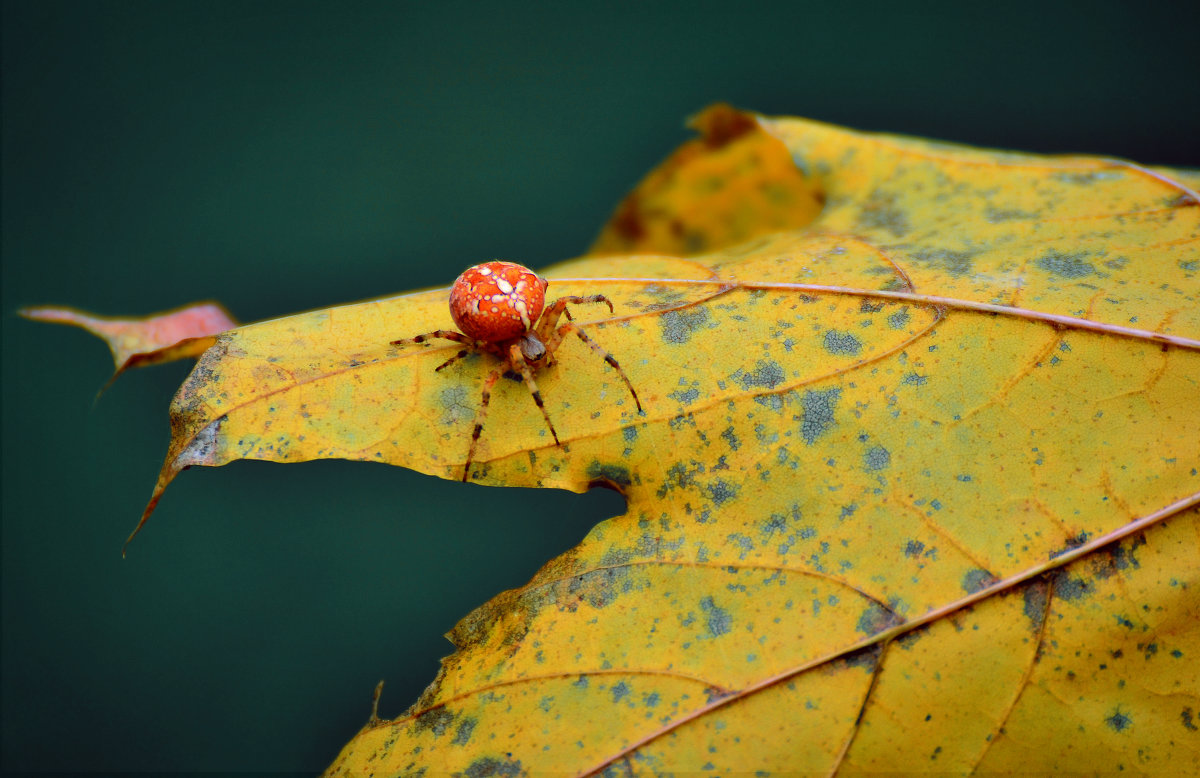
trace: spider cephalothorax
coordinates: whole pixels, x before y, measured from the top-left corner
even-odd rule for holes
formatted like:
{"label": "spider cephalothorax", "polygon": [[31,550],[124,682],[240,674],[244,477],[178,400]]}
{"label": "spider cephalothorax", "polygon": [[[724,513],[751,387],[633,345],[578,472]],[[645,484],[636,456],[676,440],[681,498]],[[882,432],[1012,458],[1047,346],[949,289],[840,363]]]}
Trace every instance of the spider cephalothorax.
{"label": "spider cephalothorax", "polygon": [[[638,410],[642,410],[637,394],[618,362],[572,321],[567,304],[604,303],[613,311],[612,303],[602,295],[561,297],[546,306],[545,295],[549,282],[526,267],[511,262],[493,261],[469,268],[460,275],[451,288],[449,302],[452,318],[461,331],[439,330],[414,337],[392,341],[392,345],[419,344],[435,337],[456,342],[465,346],[435,369],[439,371],[474,351],[491,353],[503,361],[484,381],[481,403],[475,422],[462,480],[467,481],[477,442],[481,434],[492,389],[501,376],[508,372],[519,373],[543,416],[556,444],[561,445],[534,378],[536,370],[552,364],[554,354],[568,333],[573,332],[618,372],[634,400]],[[565,315],[567,322],[559,325],[559,318]]]}

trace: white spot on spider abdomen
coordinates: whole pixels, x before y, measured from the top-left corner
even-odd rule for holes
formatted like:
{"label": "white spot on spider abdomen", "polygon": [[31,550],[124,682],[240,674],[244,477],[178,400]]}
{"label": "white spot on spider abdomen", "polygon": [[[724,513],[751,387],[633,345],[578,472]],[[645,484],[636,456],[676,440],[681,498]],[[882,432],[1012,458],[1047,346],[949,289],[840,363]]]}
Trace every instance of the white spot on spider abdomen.
{"label": "white spot on spider abdomen", "polygon": [[524,298],[519,297],[514,300],[513,306],[518,314],[523,325],[526,330],[531,329],[531,323],[528,311],[528,306]]}
{"label": "white spot on spider abdomen", "polygon": [[507,280],[502,277],[497,277],[495,282],[500,291],[506,295],[513,293],[513,286]]}

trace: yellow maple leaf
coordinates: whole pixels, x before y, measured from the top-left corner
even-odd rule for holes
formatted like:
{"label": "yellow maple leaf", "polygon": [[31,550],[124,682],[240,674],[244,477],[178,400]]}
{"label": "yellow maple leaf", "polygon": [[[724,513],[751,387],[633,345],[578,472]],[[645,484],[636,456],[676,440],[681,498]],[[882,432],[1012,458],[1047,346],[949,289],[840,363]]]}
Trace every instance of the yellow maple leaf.
{"label": "yellow maple leaf", "polygon": [[[627,496],[628,512],[603,523],[519,590],[502,593],[463,620],[450,635],[456,649],[420,701],[393,722],[372,717],[328,770],[331,776],[428,771],[477,774],[635,772],[931,770],[957,772],[1200,770],[1200,597],[1200,206],[1194,175],[1106,159],[1020,155],[858,132],[798,119],[768,119],[718,107],[696,119],[703,136],[675,154],[622,204],[589,256],[549,269],[550,296],[605,294],[615,311],[580,310],[579,325],[623,366],[646,412],[638,413],[619,375],[577,341],[536,377],[563,446],[556,446],[521,382],[499,382],[470,475],[481,483],[584,489],[603,482]],[[401,348],[389,342],[451,325],[441,289],[292,316],[221,333],[172,402],[172,443],[146,516],[181,469],[248,458],[287,462],[327,457],[387,462],[450,478],[461,477],[490,356],[470,357],[439,373],[433,369],[460,348]]]}
{"label": "yellow maple leaf", "polygon": [[[652,418],[639,424],[599,411],[606,425],[571,442],[569,455],[542,466],[518,452],[495,452],[488,478],[581,487],[589,475],[606,474],[629,497],[629,512],[603,524],[519,591],[505,592],[462,621],[450,636],[457,649],[420,701],[396,721],[371,720],[330,768],[330,776],[384,770],[621,772],[919,770],[1015,773],[1033,770],[1196,769],[1195,718],[1200,710],[1200,617],[1197,503],[1200,486],[1200,322],[1196,194],[1169,174],[1115,161],[1006,154],[856,133],[803,120],[764,120],[706,151],[711,156],[778,159],[778,151],[750,152],[782,141],[824,208],[814,220],[803,205],[794,215],[801,228],[778,233],[779,216],[758,228],[737,216],[738,195],[697,201],[693,165],[719,169],[724,163],[684,150],[624,203],[596,248],[686,254],[695,269],[652,287],[601,279],[591,262],[572,272],[624,304],[624,323],[599,326],[614,353],[649,356],[630,370]],[[645,279],[640,257],[610,257],[600,267]],[[769,180],[769,166],[724,166]]]}

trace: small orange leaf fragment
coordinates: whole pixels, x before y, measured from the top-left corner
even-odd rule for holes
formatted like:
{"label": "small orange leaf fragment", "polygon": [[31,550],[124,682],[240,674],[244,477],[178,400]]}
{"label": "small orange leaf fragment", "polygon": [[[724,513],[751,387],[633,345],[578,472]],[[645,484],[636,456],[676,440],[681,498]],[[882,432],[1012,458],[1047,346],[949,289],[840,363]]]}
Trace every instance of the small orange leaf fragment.
{"label": "small orange leaf fragment", "polygon": [[213,302],[192,304],[175,310],[140,318],[100,317],[68,307],[49,306],[20,309],[20,315],[31,320],[66,324],[81,327],[106,341],[113,355],[116,368],[113,379],[127,369],[198,356],[215,342],[215,334],[237,327],[237,323],[221,305]]}

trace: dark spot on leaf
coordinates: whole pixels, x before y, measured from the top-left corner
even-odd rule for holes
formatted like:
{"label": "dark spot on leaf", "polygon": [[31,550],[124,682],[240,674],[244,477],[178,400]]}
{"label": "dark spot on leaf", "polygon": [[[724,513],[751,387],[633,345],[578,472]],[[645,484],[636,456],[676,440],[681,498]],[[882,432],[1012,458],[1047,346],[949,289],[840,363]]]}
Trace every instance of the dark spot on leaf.
{"label": "dark spot on leaf", "polygon": [[489,757],[483,757],[472,762],[466,769],[463,774],[467,778],[515,778],[524,772],[520,760],[500,759]]}
{"label": "dark spot on leaf", "polygon": [[725,440],[729,445],[731,450],[737,451],[740,446],[740,441],[736,435],[733,426],[729,427],[721,433],[721,438]]}
{"label": "dark spot on leaf", "polygon": [[[747,554],[754,549],[754,544],[752,539],[740,533],[732,533],[726,537],[741,549],[740,559],[744,559]],[[737,590],[737,585],[729,584],[730,590]]]}
{"label": "dark spot on leaf", "polygon": [[717,480],[707,487],[708,493],[714,504],[719,506],[736,496],[738,492],[737,487],[723,480]]}
{"label": "dark spot on leaf", "polygon": [[962,588],[967,594],[972,594],[987,588],[997,582],[997,578],[988,571],[983,569],[975,568],[964,574],[961,583]]}
{"label": "dark spot on leaf", "polygon": [[833,388],[828,390],[818,391],[809,390],[805,392],[801,399],[803,414],[801,424],[801,434],[806,443],[811,445],[822,435],[829,431],[835,425],[834,412],[841,393],[841,388]]}
{"label": "dark spot on leaf", "polygon": [[612,700],[615,704],[630,694],[630,687],[623,681],[622,681],[612,686],[610,690],[612,696]]}
{"label": "dark spot on leaf", "polygon": [[470,717],[465,717],[460,722],[457,728],[454,739],[452,741],[452,745],[465,745],[470,741],[475,727],[477,723],[477,719]]}
{"label": "dark spot on leaf", "polygon": [[877,471],[885,469],[890,465],[890,453],[886,448],[877,445],[868,450],[864,455],[864,466],[867,471]]}
{"label": "dark spot on leaf", "polygon": [[566,597],[560,598],[559,607],[572,612],[581,602],[595,608],[603,608],[615,601],[620,594],[628,589],[626,585],[629,577],[629,567],[623,566],[622,557],[628,558],[628,554],[617,557],[601,559],[601,564],[607,566],[601,569],[593,570],[571,578],[566,587]]}
{"label": "dark spot on leaf", "polygon": [[440,737],[446,733],[457,717],[446,708],[440,707],[423,713],[416,717],[413,723],[414,730],[418,732],[426,730],[432,731],[434,735]]}
{"label": "dark spot on leaf", "polygon": [[874,672],[878,665],[881,652],[881,647],[877,645],[872,645],[847,654],[839,663],[844,667],[857,667],[870,672]]}
{"label": "dark spot on leaf", "polygon": [[924,543],[916,540],[910,540],[906,542],[903,552],[904,555],[910,558],[919,558],[925,547]]}
{"label": "dark spot on leaf", "polygon": [[928,631],[928,626],[914,629],[899,636],[896,640],[896,644],[905,649],[909,649],[916,645],[921,639],[925,637]]}
{"label": "dark spot on leaf", "polygon": [[699,307],[690,309],[666,311],[659,316],[658,321],[662,331],[662,338],[665,343],[676,345],[686,343],[694,332],[707,325],[710,319],[708,308]]}
{"label": "dark spot on leaf", "polygon": [[1050,248],[1042,257],[1037,259],[1035,264],[1040,268],[1051,274],[1064,279],[1075,279],[1085,277],[1095,272],[1094,265],[1083,260],[1087,256],[1089,252],[1078,252],[1071,254],[1066,254]]}
{"label": "dark spot on leaf", "polygon": [[925,249],[912,252],[911,256],[916,261],[934,268],[940,269],[955,278],[966,276],[972,272],[973,259],[979,252],[958,251],[943,249]]}
{"label": "dark spot on leaf", "polygon": [[658,497],[665,497],[671,490],[689,488],[695,485],[695,475],[704,471],[704,466],[694,462],[691,468],[682,462],[677,462],[668,469],[664,481],[656,493]]}
{"label": "dark spot on leaf", "polygon": [[657,301],[649,304],[642,303],[646,310],[654,312],[667,310],[676,307],[683,299],[683,294],[681,290],[656,284],[651,284],[642,289],[643,293],[653,296]]}
{"label": "dark spot on leaf", "polygon": [[992,206],[987,206],[984,211],[984,217],[986,221],[993,224],[1007,221],[1020,220],[1026,220],[1038,218],[1038,213],[1026,211],[1018,209],[998,209]]}
{"label": "dark spot on leaf", "polygon": [[1052,560],[1068,552],[1085,544],[1089,537],[1088,531],[1080,531],[1077,535],[1067,538],[1065,542],[1064,547],[1051,551],[1049,556]]}
{"label": "dark spot on leaf", "polygon": [[610,221],[611,229],[628,245],[632,245],[642,238],[647,233],[641,219],[639,198],[636,192],[629,194],[618,206]]}
{"label": "dark spot on leaf", "polygon": [[439,393],[439,401],[444,411],[440,422],[444,425],[450,426],[475,417],[476,411],[468,402],[465,388],[461,386],[452,386],[442,389]]}
{"label": "dark spot on leaf", "polygon": [[823,346],[828,353],[835,355],[841,355],[856,356],[861,352],[862,344],[852,333],[835,330],[828,330],[825,334]]}
{"label": "dark spot on leaf", "polygon": [[901,310],[888,316],[887,321],[889,327],[895,330],[899,330],[906,327],[911,318],[910,314],[907,311],[907,306]]}
{"label": "dark spot on leaf", "polygon": [[728,633],[731,628],[731,618],[728,611],[716,605],[712,597],[705,597],[700,602],[700,609],[706,613],[707,618],[706,622],[710,636],[715,637]]}
{"label": "dark spot on leaf", "polygon": [[781,514],[773,513],[770,517],[761,524],[760,531],[763,537],[764,542],[774,536],[775,534],[785,532],[788,526],[788,518]]}
{"label": "dark spot on leaf", "polygon": [[670,393],[666,395],[685,405],[690,404],[699,398],[700,394],[698,388],[693,387],[685,391],[679,390]]}
{"label": "dark spot on leaf", "polygon": [[886,230],[896,237],[902,237],[912,228],[904,211],[895,204],[896,195],[877,189],[871,193],[863,203],[857,218],[858,226],[869,229],[881,229]]}
{"label": "dark spot on leaf", "polygon": [[896,625],[901,624],[904,620],[895,613],[878,603],[869,603],[861,613],[856,628],[865,635],[870,636]]}
{"label": "dark spot on leaf", "polygon": [[705,698],[705,704],[710,705],[729,696],[734,692],[718,688],[709,687],[705,689],[706,700]]}
{"label": "dark spot on leaf", "polygon": [[1132,724],[1132,720],[1129,715],[1120,711],[1119,707],[1111,714],[1104,719],[1105,723],[1113,730],[1117,732],[1121,732],[1129,728]]}
{"label": "dark spot on leaf", "polygon": [[772,361],[758,360],[754,371],[749,373],[739,370],[732,375],[731,379],[739,382],[745,391],[755,387],[771,389],[782,383],[785,377],[783,369],[777,362]]}
{"label": "dark spot on leaf", "polygon": [[1056,577],[1054,584],[1054,593],[1055,597],[1069,602],[1080,599],[1085,596],[1091,593],[1092,588],[1087,582],[1080,578],[1064,575]]}
{"label": "dark spot on leaf", "polygon": [[670,429],[678,431],[688,426],[695,428],[697,425],[692,414],[680,414],[672,418],[667,422]]}
{"label": "dark spot on leaf", "polygon": [[[631,761],[630,756],[625,756],[615,762],[609,764],[598,774],[603,778],[633,778],[634,772]],[[634,758],[642,761],[643,757],[635,751]]]}
{"label": "dark spot on leaf", "polygon": [[608,548],[601,557],[600,564],[607,567],[628,564],[633,558],[633,553],[627,548]]}
{"label": "dark spot on leaf", "polygon": [[784,407],[784,399],[778,394],[769,394],[753,397],[756,403],[773,411],[778,412],[782,411]]}
{"label": "dark spot on leaf", "polygon": [[1030,630],[1035,633],[1040,632],[1046,612],[1048,586],[1044,581],[1035,581],[1026,586],[1023,591],[1024,603],[1023,611],[1030,624]]}
{"label": "dark spot on leaf", "polygon": [[1090,570],[1096,577],[1103,579],[1108,578],[1120,571],[1140,568],[1140,564],[1134,552],[1146,543],[1145,534],[1139,534],[1122,542],[1103,550],[1092,559]]}
{"label": "dark spot on leaf", "polygon": [[1193,712],[1190,707],[1184,707],[1181,712],[1180,717],[1183,726],[1188,730],[1194,732],[1198,730],[1198,726],[1194,723]]}
{"label": "dark spot on leaf", "polygon": [[632,482],[630,471],[627,467],[617,464],[594,462],[587,467],[587,474],[590,481],[611,484],[619,486],[629,486]]}
{"label": "dark spot on leaf", "polygon": [[715,149],[726,145],[744,135],[758,131],[759,126],[754,116],[725,103],[717,103],[688,118],[687,125],[698,132],[707,146]]}

